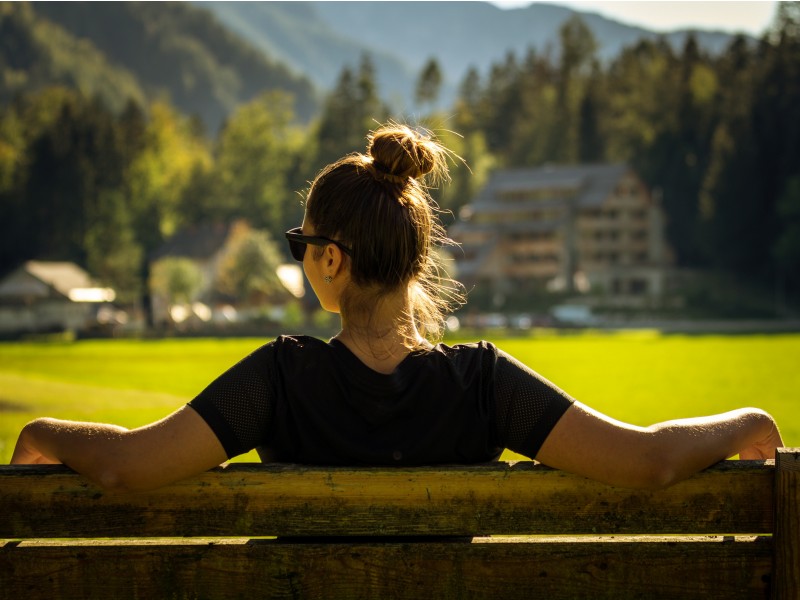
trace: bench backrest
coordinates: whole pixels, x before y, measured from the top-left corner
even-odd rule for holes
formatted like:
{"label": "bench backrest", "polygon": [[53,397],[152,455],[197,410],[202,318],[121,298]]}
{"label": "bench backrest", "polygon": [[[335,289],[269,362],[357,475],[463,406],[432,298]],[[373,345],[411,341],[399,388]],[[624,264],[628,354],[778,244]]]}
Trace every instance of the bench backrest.
{"label": "bench backrest", "polygon": [[63,466],[0,467],[0,537],[69,537],[240,536],[455,535],[459,536],[557,534],[746,534],[773,533],[774,516],[774,464],[754,461],[726,461],[666,490],[646,491],[616,488],[529,462],[468,466],[401,468],[326,468],[291,465],[232,464],[152,492],[125,494],[105,493]]}
{"label": "bench backrest", "polygon": [[[402,536],[403,559],[432,557],[433,546],[451,557],[445,562],[462,573],[474,559],[473,568],[486,570],[487,552],[496,557],[492,573],[521,590],[521,564],[548,564],[539,574],[558,580],[551,553],[560,555],[566,582],[590,560],[612,577],[616,564],[622,574],[634,564],[651,566],[641,572],[642,584],[657,585],[652,571],[661,568],[664,582],[680,583],[683,578],[709,573],[708,585],[747,591],[771,588],[773,597],[796,598],[800,587],[800,449],[780,450],[775,461],[725,461],[666,490],[646,491],[615,488],[532,463],[403,468],[327,468],[292,465],[230,465],[152,492],[128,494],[105,493],[61,466],[0,467],[0,539],[51,538],[254,537],[282,536],[282,552],[289,552],[286,538],[313,537],[316,547],[327,542],[326,557],[337,556],[342,544],[366,544],[372,553],[400,552],[396,544],[380,545],[381,538],[357,539],[352,536]],[[548,538],[527,538],[488,544],[449,544],[433,536],[552,536]],[[312,546],[294,545],[297,554],[284,560],[305,561]],[[219,544],[220,560],[230,560],[242,549],[231,544],[229,557]],[[429,585],[445,585],[445,577],[434,568]],[[386,570],[400,557],[386,555]],[[659,543],[643,544],[665,534]]]}

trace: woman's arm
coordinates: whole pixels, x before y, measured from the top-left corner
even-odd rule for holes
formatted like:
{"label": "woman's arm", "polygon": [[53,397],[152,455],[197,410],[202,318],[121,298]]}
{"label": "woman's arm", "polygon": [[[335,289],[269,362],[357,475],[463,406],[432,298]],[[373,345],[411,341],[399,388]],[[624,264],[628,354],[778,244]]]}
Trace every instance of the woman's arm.
{"label": "woman's arm", "polygon": [[114,425],[66,421],[45,418],[32,421],[21,432],[12,459],[12,464],[63,463],[106,489],[135,490],[152,489],[203,472],[224,462],[230,457],[264,444],[264,432],[268,431],[273,391],[266,378],[274,373],[275,341],[258,349],[216,378],[190,403],[160,421],[132,430]]}
{"label": "woman's arm", "polygon": [[576,402],[563,415],[544,442],[535,459],[550,466],[611,484],[629,487],[659,488],[669,486],[715,463],[737,454],[744,459],[774,458],[775,448],[784,446],[776,424],[770,415],[759,409],[747,408],[707,417],[670,421],[643,428],[619,422]]}
{"label": "woman's arm", "polygon": [[217,437],[202,418],[190,407],[184,406],[164,419],[146,426],[131,430],[114,425],[68,421],[46,418],[34,420],[23,428],[12,456],[11,464],[63,463],[104,488],[118,490],[141,490],[155,488],[207,470],[224,462],[228,458]]}

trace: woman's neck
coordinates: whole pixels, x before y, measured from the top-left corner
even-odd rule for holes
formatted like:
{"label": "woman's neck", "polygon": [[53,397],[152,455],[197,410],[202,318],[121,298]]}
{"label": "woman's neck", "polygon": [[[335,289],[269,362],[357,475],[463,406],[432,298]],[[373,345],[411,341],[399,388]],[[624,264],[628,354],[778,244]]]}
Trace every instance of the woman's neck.
{"label": "woman's neck", "polygon": [[431,346],[428,342],[420,335],[412,318],[407,294],[404,290],[403,294],[391,294],[383,297],[361,314],[353,315],[341,314],[342,330],[334,337],[342,343],[365,364],[374,370],[384,373],[392,373],[396,367],[411,351]]}

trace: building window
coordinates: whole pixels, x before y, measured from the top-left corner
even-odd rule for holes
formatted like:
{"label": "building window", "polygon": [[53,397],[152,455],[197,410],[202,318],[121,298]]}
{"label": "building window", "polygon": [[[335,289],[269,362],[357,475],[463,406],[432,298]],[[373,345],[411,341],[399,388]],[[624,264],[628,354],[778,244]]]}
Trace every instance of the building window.
{"label": "building window", "polygon": [[647,293],[648,288],[647,281],[642,279],[632,279],[629,284],[629,289],[631,294],[636,295],[642,295]]}

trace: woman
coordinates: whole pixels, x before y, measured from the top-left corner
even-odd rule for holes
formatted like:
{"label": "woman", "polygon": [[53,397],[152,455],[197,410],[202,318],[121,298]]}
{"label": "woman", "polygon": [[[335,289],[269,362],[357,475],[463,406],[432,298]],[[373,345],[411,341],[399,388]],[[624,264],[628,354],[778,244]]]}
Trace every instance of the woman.
{"label": "woman", "polygon": [[444,240],[422,180],[426,174],[446,176],[447,149],[404,126],[388,125],[371,134],[367,155],[353,154],[327,167],[315,178],[308,195],[303,226],[286,233],[294,257],[299,260],[323,308],[341,315],[341,330],[329,343],[305,336],[282,336],[254,352],[211,383],[197,398],[161,421],[131,431],[114,425],[36,419],[22,430],[11,463],[64,463],[107,489],[151,489],[208,469],[256,447],[264,460],[318,464],[393,464],[470,463],[496,459],[505,447],[554,467],[620,486],[665,487],[734,454],[746,459],[772,457],[782,441],[774,420],[762,410],[748,408],[708,417],[672,421],[643,428],[615,421],[579,403],[489,342],[450,347],[428,341],[439,333],[444,312],[433,245]]}

